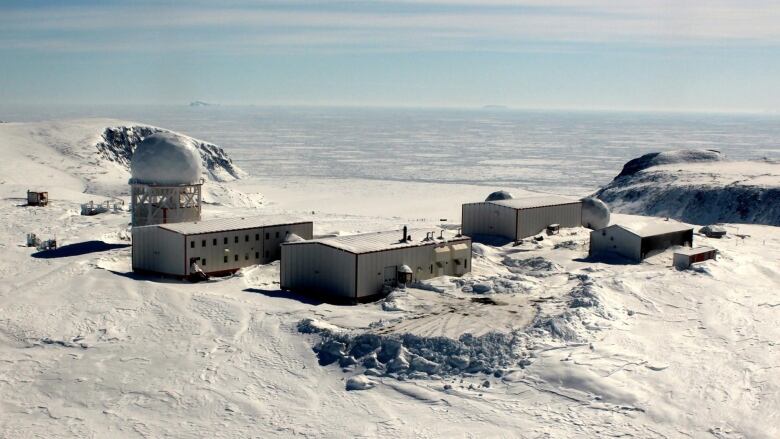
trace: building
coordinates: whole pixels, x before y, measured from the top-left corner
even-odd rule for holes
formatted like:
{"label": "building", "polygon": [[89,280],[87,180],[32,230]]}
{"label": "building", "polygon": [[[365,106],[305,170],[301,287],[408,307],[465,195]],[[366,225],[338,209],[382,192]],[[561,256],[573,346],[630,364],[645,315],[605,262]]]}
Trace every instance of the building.
{"label": "building", "polygon": [[31,191],[27,190],[27,204],[31,206],[47,206],[48,202],[48,192],[41,192]]}
{"label": "building", "polygon": [[516,241],[535,235],[545,230],[549,225],[557,224],[561,227],[579,227],[582,222],[582,216],[581,201],[553,195],[500,199],[493,199],[489,201],[463,204],[462,209],[462,230],[465,235],[476,238],[481,235],[498,236],[509,240]]}
{"label": "building", "polygon": [[711,247],[698,247],[696,248],[686,248],[675,251],[673,255],[673,265],[680,269],[688,269],[692,264],[705,261],[705,260],[716,259],[718,251]]}
{"label": "building", "polygon": [[405,226],[403,231],[383,232],[324,238],[308,241],[290,242],[282,245],[281,272],[281,285],[282,289],[322,295],[339,302],[356,302],[369,300],[382,295],[385,287],[409,283],[445,275],[460,276],[471,270],[471,240],[468,236],[455,235],[445,231],[425,230],[416,230],[409,232]]}
{"label": "building", "polygon": [[160,132],[147,137],[136,147],[131,162],[131,215],[133,227],[149,225],[196,221],[200,221],[202,199],[201,188],[203,183],[201,157],[191,140],[170,132]]}
{"label": "building", "polygon": [[159,273],[175,276],[186,277],[201,270],[208,275],[228,274],[244,267],[271,262],[280,258],[280,244],[286,239],[297,236],[306,239],[311,239],[313,235],[313,223],[309,221],[298,221],[280,217],[253,217],[233,218],[133,227],[132,232],[132,265],[134,271]]}
{"label": "building", "polygon": [[691,246],[693,241],[693,228],[675,221],[664,221],[656,219],[638,217],[634,217],[630,220],[626,220],[620,224],[614,224],[599,230],[595,230],[590,233],[590,244],[589,255],[617,255],[638,262],[649,256],[663,251],[673,246]]}

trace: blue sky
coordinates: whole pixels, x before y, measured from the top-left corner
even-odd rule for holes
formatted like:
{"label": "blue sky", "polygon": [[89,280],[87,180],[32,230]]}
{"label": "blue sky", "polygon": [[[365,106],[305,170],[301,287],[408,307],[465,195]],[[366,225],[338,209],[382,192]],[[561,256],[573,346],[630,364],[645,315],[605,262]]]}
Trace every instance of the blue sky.
{"label": "blue sky", "polygon": [[503,105],[520,108],[743,111],[780,112],[780,2],[773,0],[712,0],[695,2],[682,0],[512,0],[262,1],[29,1],[1,0],[0,5],[0,102],[10,104],[182,104],[196,99],[225,104],[274,104],[478,107],[484,105]]}

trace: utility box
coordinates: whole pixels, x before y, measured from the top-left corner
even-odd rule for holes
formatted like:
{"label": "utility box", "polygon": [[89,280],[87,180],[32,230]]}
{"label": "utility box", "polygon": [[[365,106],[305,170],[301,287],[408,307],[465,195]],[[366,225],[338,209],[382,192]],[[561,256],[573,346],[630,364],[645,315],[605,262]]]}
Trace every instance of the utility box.
{"label": "utility box", "polygon": [[27,204],[30,206],[46,206],[48,203],[48,192],[41,192],[31,191],[27,190]]}
{"label": "utility box", "polygon": [[680,250],[674,252],[673,257],[673,265],[679,269],[688,269],[695,263],[702,262],[706,260],[715,259],[718,253],[716,249],[709,247],[698,247],[696,248],[688,248]]}

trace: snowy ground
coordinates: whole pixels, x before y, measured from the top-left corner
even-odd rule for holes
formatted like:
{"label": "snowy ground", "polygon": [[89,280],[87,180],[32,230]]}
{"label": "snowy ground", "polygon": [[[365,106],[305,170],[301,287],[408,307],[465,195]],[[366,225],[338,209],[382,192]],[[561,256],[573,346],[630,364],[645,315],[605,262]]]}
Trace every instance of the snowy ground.
{"label": "snowy ground", "polygon": [[[780,436],[780,296],[780,230],[770,226],[727,225],[731,237],[719,240],[696,236],[694,241],[720,249],[721,257],[692,271],[672,270],[669,252],[637,265],[610,265],[587,261],[587,230],[574,228],[536,244],[499,247],[475,245],[474,272],[461,279],[442,278],[393,294],[383,302],[350,307],[329,305],[278,290],[278,263],[247,269],[233,277],[196,284],[133,275],[130,271],[130,250],[125,239],[128,217],[122,214],[79,217],[77,205],[127,178],[119,168],[108,169],[96,185],[86,179],[92,170],[80,147],[93,140],[92,129],[107,122],[40,124],[33,127],[23,124],[0,124],[0,181],[0,437],[240,437],[299,436],[324,437],[671,437],[772,438]],[[353,232],[458,222],[461,201],[483,198],[490,188],[459,185],[326,179],[290,181],[239,180],[225,186],[228,195],[205,207],[204,216],[232,215],[237,212],[292,213],[314,219],[316,234]],[[480,350],[463,349],[465,363],[500,364],[491,374],[441,368],[430,375],[414,364],[392,375],[364,376],[364,366],[320,365],[314,349],[333,337],[349,341],[366,332],[388,341],[409,334],[425,342],[432,358],[467,332],[484,337]],[[57,238],[67,251],[48,259],[23,246],[26,232]],[[47,208],[20,207],[28,183],[48,189],[53,203]],[[234,189],[264,195],[261,207],[230,208]],[[410,343],[406,355],[412,359],[421,352]],[[302,320],[313,330],[299,331]]]}

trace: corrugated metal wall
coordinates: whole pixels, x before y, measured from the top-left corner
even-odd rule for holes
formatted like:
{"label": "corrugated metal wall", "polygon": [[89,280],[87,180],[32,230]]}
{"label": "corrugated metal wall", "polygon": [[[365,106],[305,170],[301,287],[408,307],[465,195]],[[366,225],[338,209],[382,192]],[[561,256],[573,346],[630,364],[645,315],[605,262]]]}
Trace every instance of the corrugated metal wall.
{"label": "corrugated metal wall", "polygon": [[517,239],[520,239],[532,236],[544,231],[547,226],[553,224],[558,224],[562,227],[581,227],[581,203],[574,203],[574,204],[550,206],[518,210],[517,219]]}
{"label": "corrugated metal wall", "polygon": [[590,232],[590,249],[589,253],[592,255],[600,254],[616,254],[638,262],[641,260],[641,239],[637,236],[619,227],[611,226],[603,229]]}
{"label": "corrugated metal wall", "polygon": [[330,295],[344,299],[350,299],[355,297],[355,275],[356,255],[348,252],[318,243],[317,242],[282,245],[281,250],[280,281],[282,289]]}
{"label": "corrugated metal wall", "polygon": [[516,224],[516,210],[512,208],[489,203],[482,202],[480,203],[470,203],[462,205],[462,233],[468,236],[483,235],[488,235],[501,236],[510,240],[515,240]]}
{"label": "corrugated metal wall", "polygon": [[184,236],[152,225],[148,227],[137,227],[132,229],[132,265],[134,270],[152,271],[171,275],[182,276],[186,275],[184,258],[185,245]]}
{"label": "corrugated metal wall", "polygon": [[305,223],[301,224],[297,224],[276,226],[264,227],[263,253],[261,257],[263,265],[281,258],[281,244],[284,240],[288,232],[293,233],[307,240],[312,239],[313,235],[313,223]]}
{"label": "corrugated metal wall", "polygon": [[[142,227],[133,229],[133,252],[134,266],[144,270],[183,276],[190,274],[190,260],[195,257],[199,266],[207,273],[216,273],[232,271],[249,266],[268,263],[278,259],[281,255],[279,248],[287,232],[295,233],[306,239],[312,239],[313,223],[308,223],[266,227],[251,229],[189,235],[185,236],[159,227]],[[172,239],[176,240],[175,244],[170,243]]]}
{"label": "corrugated metal wall", "polygon": [[205,273],[215,273],[234,270],[248,266],[260,264],[263,253],[263,228],[235,231],[208,233],[187,236],[187,263],[189,271],[189,259],[194,258],[199,258],[197,263]]}
{"label": "corrugated metal wall", "polygon": [[[424,280],[443,275],[458,276],[471,271],[471,239],[457,242],[450,242],[443,246],[439,244],[426,246],[405,248],[368,253],[358,255],[358,297],[366,297],[382,293],[385,281],[385,269],[389,267],[399,267],[407,264],[413,271],[414,280]],[[469,251],[453,251],[452,246],[461,242],[467,244]],[[450,251],[438,253],[439,257],[437,262],[436,247],[445,247]],[[460,260],[461,268],[456,264],[455,259]]]}

